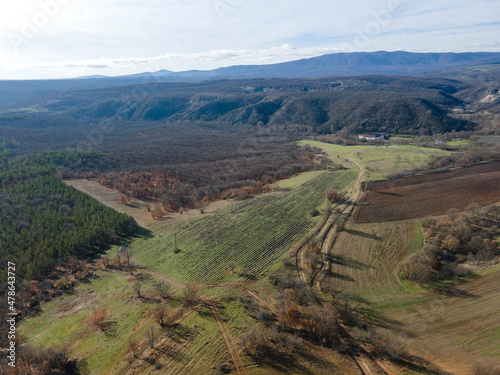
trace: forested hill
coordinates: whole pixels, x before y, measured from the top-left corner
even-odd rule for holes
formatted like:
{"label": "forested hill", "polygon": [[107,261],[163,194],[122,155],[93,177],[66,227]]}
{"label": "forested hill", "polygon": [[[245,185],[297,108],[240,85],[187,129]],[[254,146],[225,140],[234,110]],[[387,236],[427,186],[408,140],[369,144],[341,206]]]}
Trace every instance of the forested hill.
{"label": "forested hill", "polygon": [[[100,155],[90,153],[64,152],[65,151],[23,156],[15,159],[4,157],[0,161],[0,283],[6,282],[7,262],[16,263],[16,274],[23,279],[36,279],[49,274],[57,263],[66,257],[73,256],[84,258],[91,256],[101,247],[133,232],[136,226],[133,219],[101,204],[94,199],[64,184],[55,174],[66,168],[91,163]],[[7,148],[2,148],[0,143],[0,152],[4,152]]]}
{"label": "forested hill", "polygon": [[14,108],[0,116],[0,132],[3,125],[7,137],[9,129],[51,127],[68,121],[77,126],[109,119],[115,121],[154,122],[203,121],[229,124],[293,126],[299,124],[318,133],[336,132],[344,128],[351,132],[376,131],[428,134],[470,129],[472,125],[465,121],[458,121],[448,115],[454,108],[463,108],[466,104],[453,95],[469,86],[455,80],[380,76],[313,79],[267,79],[210,81],[197,83],[150,84],[74,92],[51,96],[39,101],[32,101],[28,106]]}

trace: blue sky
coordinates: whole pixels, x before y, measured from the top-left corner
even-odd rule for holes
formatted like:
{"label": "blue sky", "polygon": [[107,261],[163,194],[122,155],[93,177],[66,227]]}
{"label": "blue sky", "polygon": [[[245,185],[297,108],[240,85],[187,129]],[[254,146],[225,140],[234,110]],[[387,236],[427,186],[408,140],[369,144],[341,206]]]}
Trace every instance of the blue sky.
{"label": "blue sky", "polygon": [[465,1],[461,0],[352,0],[348,2],[332,0],[142,0],[19,0],[0,3],[0,79],[59,78],[92,75],[118,75],[165,69],[176,71],[195,69],[207,69],[240,64],[265,64],[292,60],[329,53],[354,51],[401,50],[417,52],[450,52],[500,51],[500,0]]}

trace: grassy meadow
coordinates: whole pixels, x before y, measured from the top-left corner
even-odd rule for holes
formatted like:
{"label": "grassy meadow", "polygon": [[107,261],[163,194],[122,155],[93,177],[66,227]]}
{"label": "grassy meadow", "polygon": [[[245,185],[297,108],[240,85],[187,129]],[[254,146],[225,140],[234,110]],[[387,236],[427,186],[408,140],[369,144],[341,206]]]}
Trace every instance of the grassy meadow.
{"label": "grassy meadow", "polygon": [[434,155],[448,155],[448,151],[432,148],[425,148],[411,145],[385,146],[387,145],[345,146],[309,140],[298,142],[299,145],[307,145],[321,149],[328,153],[334,161],[349,167],[354,167],[353,163],[346,158],[352,159],[358,162],[364,169],[363,181],[384,179],[390,174],[400,172],[420,166],[424,164]]}

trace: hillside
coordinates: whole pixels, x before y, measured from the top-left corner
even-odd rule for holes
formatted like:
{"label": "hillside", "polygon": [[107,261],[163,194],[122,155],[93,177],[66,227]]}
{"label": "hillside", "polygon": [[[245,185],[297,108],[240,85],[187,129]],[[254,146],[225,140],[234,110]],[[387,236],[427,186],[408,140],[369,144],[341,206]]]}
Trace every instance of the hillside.
{"label": "hillside", "polygon": [[346,53],[332,54],[306,59],[276,64],[226,67],[208,71],[196,71],[174,72],[163,70],[155,72],[113,77],[100,76],[96,77],[84,77],[77,79],[43,80],[22,81],[8,80],[0,81],[0,108],[24,102],[33,98],[40,99],[47,95],[74,91],[140,84],[174,82],[198,82],[210,80],[253,78],[313,78],[337,76],[353,76],[379,74],[405,76],[420,74],[431,74],[438,71],[443,77],[442,70],[459,69],[498,62],[500,58],[500,53],[412,53],[400,51],[396,52],[380,52]]}
{"label": "hillside", "polygon": [[[198,83],[149,84],[62,93],[14,107],[0,115],[0,135],[10,140],[14,139],[14,149],[30,149],[41,150],[38,145],[42,143],[49,143],[54,147],[74,146],[70,140],[81,139],[81,134],[96,133],[96,129],[88,129],[89,124],[107,129],[107,121],[111,121],[114,129],[127,129],[141,131],[158,123],[200,122],[228,126],[227,131],[232,131],[242,125],[289,128],[299,131],[310,131],[321,134],[337,132],[343,129],[353,134],[365,131],[379,131],[416,134],[431,134],[472,129],[475,124],[451,117],[452,110],[465,108],[467,103],[456,96],[471,86],[455,80],[431,78],[376,76],[312,79],[259,79],[210,81]],[[105,130],[112,135],[116,132]]]}

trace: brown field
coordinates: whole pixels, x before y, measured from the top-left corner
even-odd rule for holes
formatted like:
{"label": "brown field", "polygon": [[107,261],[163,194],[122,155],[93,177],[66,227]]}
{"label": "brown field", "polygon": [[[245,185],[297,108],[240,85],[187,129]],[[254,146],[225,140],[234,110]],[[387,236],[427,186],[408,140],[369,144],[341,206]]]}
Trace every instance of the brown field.
{"label": "brown field", "polygon": [[457,169],[449,172],[412,176],[394,180],[370,182],[366,188],[368,192],[362,199],[356,217],[356,223],[368,223],[398,221],[431,216],[443,215],[451,208],[464,209],[471,204],[475,203],[482,206],[500,201],[500,162],[492,162],[466,168]]}

